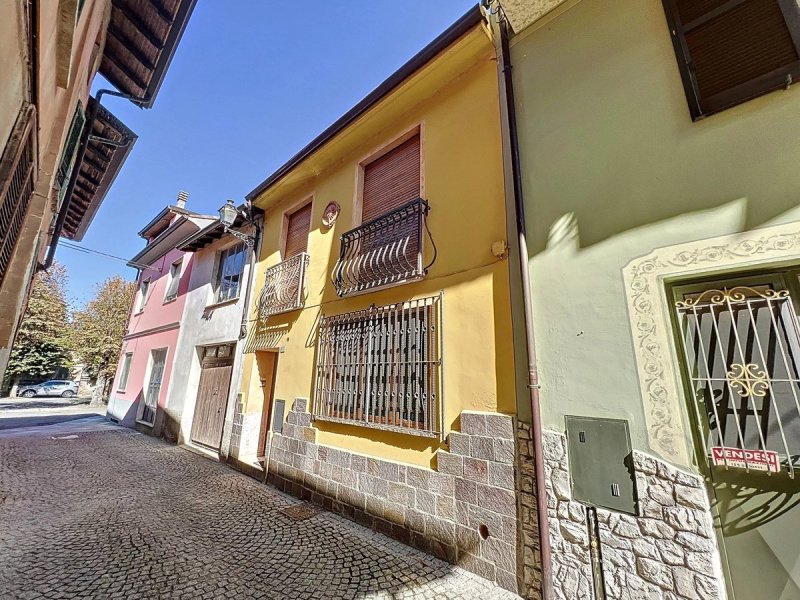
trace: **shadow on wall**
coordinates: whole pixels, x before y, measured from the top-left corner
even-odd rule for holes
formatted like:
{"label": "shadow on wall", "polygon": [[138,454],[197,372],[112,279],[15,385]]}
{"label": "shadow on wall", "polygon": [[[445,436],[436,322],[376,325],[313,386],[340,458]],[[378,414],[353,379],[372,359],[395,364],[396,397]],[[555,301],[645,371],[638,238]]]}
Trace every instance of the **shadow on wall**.
{"label": "shadow on wall", "polygon": [[121,406],[123,401],[115,397],[110,400],[106,414],[113,420],[126,427],[132,428],[145,434],[161,438],[171,443],[177,443],[180,431],[180,421],[166,411],[162,406],[158,406],[156,416],[152,426],[146,424],[137,420],[140,405],[143,400],[143,392],[140,392],[135,400],[126,407]]}

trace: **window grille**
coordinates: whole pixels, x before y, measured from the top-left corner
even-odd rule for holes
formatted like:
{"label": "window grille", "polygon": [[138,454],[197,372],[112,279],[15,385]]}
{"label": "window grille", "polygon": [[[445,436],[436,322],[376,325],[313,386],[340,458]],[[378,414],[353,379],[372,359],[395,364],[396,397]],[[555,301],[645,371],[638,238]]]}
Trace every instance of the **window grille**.
{"label": "window grille", "polygon": [[[770,284],[707,290],[684,298],[676,304],[680,319],[683,345],[698,419],[702,426],[705,445],[713,464],[724,466],[742,466],[748,470],[779,471],[781,462],[793,478],[800,449],[800,373],[798,367],[800,356],[800,334],[795,309],[788,291],[775,289]],[[765,458],[775,452],[775,464],[771,466]]]}
{"label": "window grille", "polygon": [[319,325],[315,391],[314,416],[320,420],[342,422],[435,437],[440,432],[442,365],[442,295],[333,316],[322,316]]}
{"label": "window grille", "polygon": [[[338,295],[344,297],[378,288],[422,279],[435,259],[435,247],[426,222],[429,206],[425,200],[417,199],[343,234],[340,241],[340,255],[333,269],[332,280]],[[434,247],[434,255],[429,264],[423,265],[423,229]]]}
{"label": "window grille", "polygon": [[20,235],[33,193],[36,174],[36,115],[34,106],[26,104],[20,112],[13,130],[0,160],[0,286],[4,280]]}
{"label": "window grille", "polygon": [[302,307],[304,303],[305,276],[309,261],[309,255],[304,252],[292,257],[266,270],[264,287],[262,289],[259,305],[259,317],[262,318],[298,309]]}

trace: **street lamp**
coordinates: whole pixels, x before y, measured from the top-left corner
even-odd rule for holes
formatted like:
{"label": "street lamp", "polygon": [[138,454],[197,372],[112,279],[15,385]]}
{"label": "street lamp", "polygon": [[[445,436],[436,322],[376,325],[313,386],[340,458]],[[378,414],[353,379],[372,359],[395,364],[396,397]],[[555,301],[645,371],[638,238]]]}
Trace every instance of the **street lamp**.
{"label": "street lamp", "polygon": [[244,212],[236,207],[232,199],[228,199],[225,204],[219,210],[219,220],[223,227],[225,232],[244,242],[246,246],[253,247],[254,243],[254,237],[250,235],[231,229],[238,215],[242,215],[248,223],[253,220]]}

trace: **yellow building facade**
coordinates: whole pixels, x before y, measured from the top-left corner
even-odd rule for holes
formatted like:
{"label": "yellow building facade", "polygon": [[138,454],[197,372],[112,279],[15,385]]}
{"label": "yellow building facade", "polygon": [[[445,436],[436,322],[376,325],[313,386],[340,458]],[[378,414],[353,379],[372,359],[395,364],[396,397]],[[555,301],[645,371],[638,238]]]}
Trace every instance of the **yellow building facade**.
{"label": "yellow building facade", "polygon": [[[514,421],[516,398],[500,111],[494,46],[477,6],[247,197],[265,214],[237,415],[234,451],[241,462],[267,464],[270,482],[443,557],[515,591],[517,574]],[[400,202],[392,194],[408,194]]]}

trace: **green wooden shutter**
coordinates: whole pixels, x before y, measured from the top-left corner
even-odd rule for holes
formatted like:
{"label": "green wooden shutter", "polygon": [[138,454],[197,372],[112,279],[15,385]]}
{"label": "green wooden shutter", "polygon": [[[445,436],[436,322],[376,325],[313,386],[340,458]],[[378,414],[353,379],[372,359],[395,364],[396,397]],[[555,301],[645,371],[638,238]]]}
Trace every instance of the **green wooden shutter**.
{"label": "green wooden shutter", "polygon": [[57,205],[57,212],[63,203],[69,181],[74,165],[82,132],[85,124],[85,116],[80,101],[76,108],[65,143],[58,169],[56,176],[56,186],[58,190]]}

